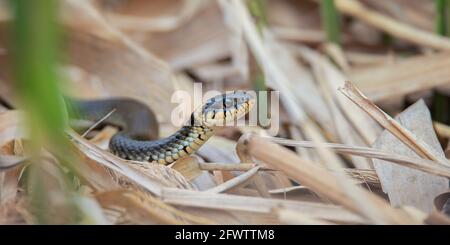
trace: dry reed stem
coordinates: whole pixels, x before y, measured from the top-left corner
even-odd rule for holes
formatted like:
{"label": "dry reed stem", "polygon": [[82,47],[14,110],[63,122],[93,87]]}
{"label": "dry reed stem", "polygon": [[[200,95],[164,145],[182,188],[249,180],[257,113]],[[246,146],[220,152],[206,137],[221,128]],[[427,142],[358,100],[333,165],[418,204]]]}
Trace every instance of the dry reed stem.
{"label": "dry reed stem", "polygon": [[199,163],[199,166],[201,170],[214,171],[214,170],[227,171],[247,171],[257,166],[253,163],[241,163],[237,164],[231,163],[233,164],[221,163]]}
{"label": "dry reed stem", "polygon": [[[279,169],[285,173],[291,178],[308,187],[317,193],[326,197],[333,202],[341,205],[361,215],[365,215],[357,205],[365,205],[368,203],[356,203],[347,197],[347,195],[336,180],[334,176],[328,171],[300,158],[294,153],[278,145],[269,142],[255,135],[247,135],[246,140],[249,153],[254,157],[265,162],[275,168]],[[402,224],[420,224],[422,221],[414,219],[402,211],[391,208],[386,201],[371,193],[361,189],[360,192],[365,200],[370,203],[376,208],[371,215],[379,215],[376,219],[379,223]]]}
{"label": "dry reed stem", "polygon": [[401,23],[394,19],[371,10],[359,2],[354,0],[336,0],[335,3],[338,10],[344,13],[355,17],[390,34],[395,37],[409,41],[418,45],[432,48],[440,50],[450,50],[450,39],[433,34],[413,27],[406,24]]}
{"label": "dry reed stem", "polygon": [[194,16],[204,6],[207,1],[197,0],[184,0],[180,9],[179,12],[171,16],[158,17],[154,18],[144,17],[140,17],[115,13],[107,13],[107,20],[111,22],[115,26],[121,29],[134,31],[145,32],[168,32],[174,30]]}
{"label": "dry reed stem", "polygon": [[161,196],[161,191],[162,185],[153,180],[150,179],[139,171],[138,170],[128,166],[123,160],[115,156],[110,153],[106,152],[94,145],[90,143],[71,130],[66,131],[70,137],[75,145],[82,151],[85,156],[106,167],[116,172],[121,174],[145,189],[151,193],[157,196]]}
{"label": "dry reed stem", "polygon": [[291,210],[282,209],[277,209],[273,210],[277,215],[281,223],[291,225],[333,225],[333,223],[322,220],[315,218],[303,213]]}
{"label": "dry reed stem", "polygon": [[95,23],[100,25],[103,29],[105,31],[113,37],[125,44],[129,49],[137,54],[141,57],[152,62],[160,68],[165,71],[170,70],[169,65],[149,52],[147,50],[124,34],[119,30],[113,26],[109,24],[107,20],[99,13],[98,9],[95,8],[90,1],[86,1],[64,0],[69,6],[86,13]]}
{"label": "dry reed stem", "polygon": [[383,127],[390,132],[406,145],[410,148],[420,156],[424,158],[439,162],[440,163],[447,166],[450,164],[447,159],[444,158],[435,153],[435,152],[429,145],[424,142],[420,140],[411,132],[407,129],[402,126],[395,120],[383,111],[365,96],[363,95],[361,91],[356,88],[351,82],[347,81],[344,86],[339,89],[343,94],[362,109],[368,114]]}
{"label": "dry reed stem", "polygon": [[188,213],[181,211],[171,206],[166,204],[160,200],[142,192],[129,190],[111,190],[113,191],[103,192],[95,195],[96,198],[104,209],[117,209],[122,211],[126,216],[130,216],[132,220],[137,220],[144,224],[154,222],[164,224],[184,225],[189,224],[213,224],[215,223],[206,218],[192,215]]}
{"label": "dry reed stem", "polygon": [[370,145],[375,141],[381,131],[375,123],[371,124],[372,122],[368,116],[360,113],[358,107],[354,105],[343,97],[341,96],[337,96],[336,91],[339,87],[343,85],[346,79],[345,75],[332,64],[328,59],[317,52],[304,46],[298,47],[290,46],[292,51],[297,53],[307,61],[311,65],[316,76],[323,81],[324,87],[334,95],[334,99],[342,112],[361,137],[365,144]]}
{"label": "dry reed stem", "polygon": [[319,203],[285,200],[243,196],[226,194],[222,194],[199,192],[170,188],[163,188],[161,197],[164,202],[175,205],[224,210],[232,210],[259,213],[273,214],[275,208],[282,208],[307,213],[312,217],[320,219],[324,219],[332,221],[337,220],[344,223],[366,223],[360,216],[346,210],[341,207],[333,205]]}
{"label": "dry reed stem", "polygon": [[207,190],[204,192],[211,193],[219,193],[224,192],[233,188],[245,182],[255,175],[259,169],[259,167],[255,167],[242,174],[223,183],[217,186]]}
{"label": "dry reed stem", "polygon": [[380,159],[381,160],[385,160],[393,163],[412,168],[425,172],[439,176],[450,178],[450,167],[443,165],[438,162],[426,159],[409,157],[407,156],[398,155],[372,148],[367,147],[351,146],[342,144],[330,143],[318,143],[306,141],[298,141],[279,138],[269,137],[263,137],[267,140],[275,143],[284,145],[289,146],[295,146],[300,147],[311,148],[320,147],[329,148],[341,153],[355,155],[363,157]]}

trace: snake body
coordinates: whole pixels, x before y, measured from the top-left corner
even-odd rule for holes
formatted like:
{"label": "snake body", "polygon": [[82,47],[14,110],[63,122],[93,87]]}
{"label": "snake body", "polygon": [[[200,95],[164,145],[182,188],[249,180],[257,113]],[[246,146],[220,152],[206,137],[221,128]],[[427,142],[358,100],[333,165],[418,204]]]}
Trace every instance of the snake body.
{"label": "snake body", "polygon": [[197,150],[213,135],[215,127],[221,125],[221,123],[234,121],[246,114],[252,107],[254,103],[254,98],[244,91],[233,91],[235,92],[220,95],[209,99],[204,105],[193,112],[188,123],[173,134],[165,138],[158,139],[158,124],[155,115],[150,108],[140,102],[130,99],[121,99],[121,98],[98,100],[81,100],[71,99],[70,102],[73,113],[71,115],[72,118],[83,119],[95,122],[101,119],[110,112],[114,110],[110,117],[106,118],[104,123],[113,125],[122,129],[110,139],[109,150],[114,154],[126,160],[143,161],[154,162],[162,164],[169,164],[183,157],[191,154]]}

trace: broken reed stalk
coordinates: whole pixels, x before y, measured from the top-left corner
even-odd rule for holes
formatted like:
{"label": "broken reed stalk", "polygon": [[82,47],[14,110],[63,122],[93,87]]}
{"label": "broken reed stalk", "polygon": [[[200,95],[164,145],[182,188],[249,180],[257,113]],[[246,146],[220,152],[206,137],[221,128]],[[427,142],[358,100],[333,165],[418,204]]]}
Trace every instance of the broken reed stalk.
{"label": "broken reed stalk", "polygon": [[440,163],[446,166],[450,166],[448,160],[442,157],[435,153],[433,149],[427,144],[419,139],[411,132],[407,129],[402,126],[395,120],[383,111],[371,101],[358,89],[350,82],[348,81],[338,90],[342,93],[348,98],[362,109],[376,121],[384,128],[390,132],[420,156],[426,159],[429,159]]}
{"label": "broken reed stalk", "polygon": [[[289,177],[306,186],[315,192],[327,198],[334,203],[339,204],[352,211],[364,216],[360,211],[359,205],[366,205],[366,203],[356,203],[349,199],[332,174],[325,169],[318,166],[317,165],[299,157],[294,153],[276,144],[270,143],[258,136],[252,134],[244,135],[248,153],[254,157],[277,169],[286,173]],[[380,215],[380,219],[387,223],[394,224],[419,224],[423,222],[413,218],[401,210],[397,210],[391,207],[386,201],[372,193],[366,191],[361,188],[360,192],[366,200],[378,209],[373,211]]]}

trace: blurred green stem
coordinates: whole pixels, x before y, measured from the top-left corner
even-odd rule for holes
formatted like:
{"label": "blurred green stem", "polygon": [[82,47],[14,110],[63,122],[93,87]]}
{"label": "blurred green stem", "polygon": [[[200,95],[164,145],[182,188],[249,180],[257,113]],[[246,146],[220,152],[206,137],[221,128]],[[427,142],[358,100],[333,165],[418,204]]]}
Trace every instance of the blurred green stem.
{"label": "blurred green stem", "polygon": [[61,141],[65,126],[63,101],[60,96],[60,89],[58,85],[57,67],[58,53],[56,47],[59,47],[59,31],[57,25],[57,6],[59,1],[55,0],[38,1],[18,0],[12,0],[12,5],[15,11],[14,34],[14,47],[15,69],[16,87],[22,103],[27,110],[31,136],[34,142],[36,143],[35,148],[39,148],[45,135],[50,135],[53,140]]}
{"label": "blurred green stem", "polygon": [[340,19],[334,3],[334,0],[322,0],[320,4],[321,4],[321,17],[323,29],[325,30],[327,36],[327,40],[328,42],[332,42],[338,44],[340,43]]}
{"label": "blurred green stem", "polygon": [[449,116],[448,118],[449,113],[449,109],[448,98],[443,94],[437,91],[435,91],[432,102],[431,109],[433,120],[443,123],[448,124],[449,122]]}
{"label": "blurred green stem", "polygon": [[70,221],[74,222],[77,212],[71,201],[72,192],[74,188],[71,182],[59,167],[56,168],[63,181],[57,181],[57,188],[49,188],[53,182],[48,179],[49,175],[40,156],[44,147],[56,155],[62,166],[71,168],[70,164],[74,158],[64,132],[67,122],[64,102],[61,96],[60,80],[58,74],[58,59],[60,43],[60,35],[57,17],[59,0],[36,1],[22,0],[10,0],[14,15],[14,19],[12,31],[13,45],[14,70],[16,90],[22,106],[26,112],[27,124],[31,140],[31,148],[32,165],[28,169],[27,188],[30,199],[31,207],[38,223],[52,223],[51,208],[50,204],[55,204],[51,194],[55,190],[65,197],[66,206],[69,210]]}
{"label": "blurred green stem", "polygon": [[[267,26],[268,23],[267,18],[267,0],[247,0],[247,5],[249,10],[251,14],[255,19],[258,30],[260,34],[261,38],[264,38],[264,30]],[[253,81],[254,90],[259,91],[266,91],[267,87],[265,81],[265,77],[263,72],[261,68],[257,64],[254,65],[258,66],[255,70],[255,74]]]}
{"label": "blurred green stem", "polygon": [[256,24],[258,29],[261,34],[263,29],[267,26],[268,21],[267,20],[267,0],[248,0],[248,7],[253,17],[256,18]]}
{"label": "blurred green stem", "polygon": [[[450,32],[449,30],[450,28],[450,5],[447,0],[435,0],[436,15],[435,26],[437,34],[443,36],[449,36]],[[448,123],[448,105],[446,97],[438,92],[435,92],[432,101],[432,108],[431,108],[434,121],[435,120],[444,123]]]}
{"label": "blurred green stem", "polygon": [[449,11],[448,0],[435,0],[436,14],[436,33],[443,36],[448,36],[449,34],[449,15],[448,17]]}

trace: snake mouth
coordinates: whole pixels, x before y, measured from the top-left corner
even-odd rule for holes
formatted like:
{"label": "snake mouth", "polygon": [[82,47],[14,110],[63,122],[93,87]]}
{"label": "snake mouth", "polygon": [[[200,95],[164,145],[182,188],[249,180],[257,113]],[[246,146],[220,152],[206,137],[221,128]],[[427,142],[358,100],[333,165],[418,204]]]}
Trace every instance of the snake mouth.
{"label": "snake mouth", "polygon": [[207,126],[234,126],[234,124],[230,124],[236,122],[240,118],[247,114],[253,107],[255,103],[255,98],[247,92],[243,91],[235,91],[219,95],[209,99],[204,105],[193,113],[194,119],[196,123],[200,123]]}

